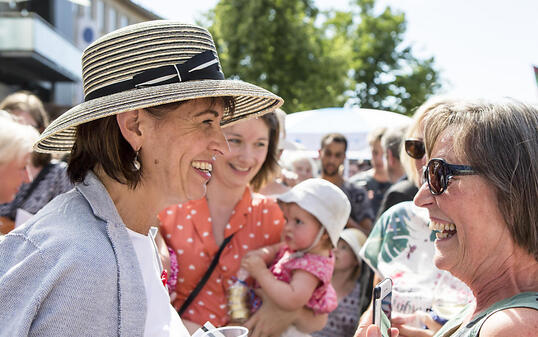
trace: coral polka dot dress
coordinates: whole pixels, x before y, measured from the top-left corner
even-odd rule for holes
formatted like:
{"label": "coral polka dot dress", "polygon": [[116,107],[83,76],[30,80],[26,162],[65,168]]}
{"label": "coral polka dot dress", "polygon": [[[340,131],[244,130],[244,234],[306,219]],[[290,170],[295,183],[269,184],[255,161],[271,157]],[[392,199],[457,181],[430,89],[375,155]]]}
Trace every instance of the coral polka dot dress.
{"label": "coral polka dot dress", "polygon": [[[229,320],[227,301],[227,292],[240,266],[241,258],[249,251],[279,242],[284,220],[282,213],[275,201],[259,194],[252,193],[250,189],[246,188],[242,198],[235,207],[231,217],[225,228],[224,237],[235,235],[224,249],[217,265],[210,278],[193,302],[183,314],[181,318],[203,325],[207,320],[216,326],[222,326],[227,324]],[[205,273],[219,248],[213,236],[211,218],[206,198],[185,203],[171,206],[162,211],[158,217],[161,222],[160,230],[169,248],[175,251],[179,270],[175,288],[176,298],[172,305],[178,310]]]}

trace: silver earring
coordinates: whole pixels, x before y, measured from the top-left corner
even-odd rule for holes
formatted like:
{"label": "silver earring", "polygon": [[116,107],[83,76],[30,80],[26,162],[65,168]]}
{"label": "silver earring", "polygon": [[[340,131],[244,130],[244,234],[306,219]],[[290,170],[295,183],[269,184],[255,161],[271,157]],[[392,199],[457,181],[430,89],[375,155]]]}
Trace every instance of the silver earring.
{"label": "silver earring", "polygon": [[139,171],[141,167],[140,161],[138,159],[139,151],[136,151],[135,157],[133,161],[134,171]]}
{"label": "silver earring", "polygon": [[212,157],[213,162],[214,161],[216,160],[216,156],[214,154]]}

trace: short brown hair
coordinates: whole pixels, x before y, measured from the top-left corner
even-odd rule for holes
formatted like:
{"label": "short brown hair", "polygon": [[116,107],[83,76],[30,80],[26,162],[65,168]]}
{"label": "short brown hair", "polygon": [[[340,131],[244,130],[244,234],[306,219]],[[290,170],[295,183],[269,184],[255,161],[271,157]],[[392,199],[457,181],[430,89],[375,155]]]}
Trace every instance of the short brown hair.
{"label": "short brown hair", "polygon": [[[75,140],[70,157],[67,171],[70,179],[73,183],[82,182],[85,178],[87,173],[99,164],[107,175],[120,183],[125,184],[134,189],[140,181],[143,175],[143,165],[139,170],[135,169],[133,163],[137,153],[123,137],[116,119],[116,114],[82,124],[77,127]],[[143,109],[156,119],[162,119],[169,113],[188,101],[181,101],[145,108]],[[221,99],[227,113],[233,113],[235,107],[234,97],[209,97],[212,106]]]}
{"label": "short brown hair", "polygon": [[348,151],[347,150],[347,145],[348,145],[346,137],[343,134],[339,133],[329,133],[324,136],[321,141],[321,149],[322,149],[328,144],[334,142],[339,143],[343,143],[344,145],[344,152]]}
{"label": "short brown hair", "polygon": [[389,129],[385,132],[382,138],[381,143],[382,147],[385,152],[390,151],[393,157],[399,161],[400,161],[400,149],[401,149],[405,132],[408,127],[406,124],[405,126],[401,126]]}
{"label": "short brown hair", "polygon": [[424,123],[426,151],[429,157],[436,141],[440,134],[449,127],[454,127],[454,150],[458,159],[465,160],[494,187],[498,201],[498,206],[514,242],[533,256],[538,262],[538,208],[535,203],[538,198],[538,121],[538,108],[513,100],[499,102],[467,101],[437,106],[425,119]]}
{"label": "short brown hair", "polygon": [[274,174],[279,166],[278,163],[278,144],[280,132],[280,128],[278,118],[274,112],[270,112],[260,117],[269,129],[269,136],[267,156],[258,173],[254,176],[250,182],[250,184],[254,191],[259,191]]}

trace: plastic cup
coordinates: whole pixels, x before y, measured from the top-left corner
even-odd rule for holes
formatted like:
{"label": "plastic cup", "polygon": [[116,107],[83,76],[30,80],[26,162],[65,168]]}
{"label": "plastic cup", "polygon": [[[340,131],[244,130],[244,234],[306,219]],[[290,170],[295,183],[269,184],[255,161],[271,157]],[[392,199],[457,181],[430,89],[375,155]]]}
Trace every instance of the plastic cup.
{"label": "plastic cup", "polygon": [[249,330],[247,328],[240,326],[223,326],[225,327],[221,327],[209,330],[204,332],[200,337],[247,337],[248,335]]}

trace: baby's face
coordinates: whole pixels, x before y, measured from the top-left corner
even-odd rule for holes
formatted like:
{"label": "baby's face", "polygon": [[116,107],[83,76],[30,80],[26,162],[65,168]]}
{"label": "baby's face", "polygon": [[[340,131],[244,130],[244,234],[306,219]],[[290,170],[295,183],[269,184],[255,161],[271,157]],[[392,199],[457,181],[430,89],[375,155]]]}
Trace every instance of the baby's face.
{"label": "baby's face", "polygon": [[321,228],[321,225],[315,217],[295,203],[280,203],[280,206],[283,212],[286,222],[282,232],[282,240],[287,244],[289,248],[295,251],[309,248],[315,240],[316,237]]}
{"label": "baby's face", "polygon": [[293,163],[293,168],[294,172],[298,175],[298,182],[300,182],[313,177],[313,173],[312,167],[308,159],[304,158],[304,159],[297,160],[297,161]]}

